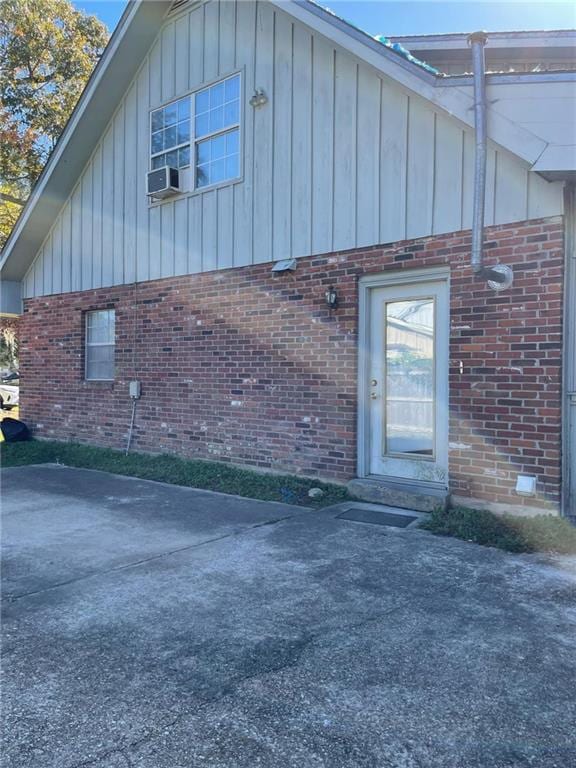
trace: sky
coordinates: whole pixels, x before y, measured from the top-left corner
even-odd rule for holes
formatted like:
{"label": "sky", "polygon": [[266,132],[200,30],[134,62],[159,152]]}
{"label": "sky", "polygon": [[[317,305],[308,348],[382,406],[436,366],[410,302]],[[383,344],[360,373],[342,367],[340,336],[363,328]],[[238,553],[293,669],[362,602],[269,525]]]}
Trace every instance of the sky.
{"label": "sky", "polygon": [[[502,31],[526,29],[563,29],[576,27],[576,4],[571,0],[540,2],[525,0],[452,0],[447,2],[442,0],[333,0],[323,0],[322,4],[329,7],[340,16],[373,35],[396,36],[400,35],[451,32],[471,32],[481,28],[487,31]],[[122,0],[72,0],[75,6],[99,17],[113,31],[126,3]]]}

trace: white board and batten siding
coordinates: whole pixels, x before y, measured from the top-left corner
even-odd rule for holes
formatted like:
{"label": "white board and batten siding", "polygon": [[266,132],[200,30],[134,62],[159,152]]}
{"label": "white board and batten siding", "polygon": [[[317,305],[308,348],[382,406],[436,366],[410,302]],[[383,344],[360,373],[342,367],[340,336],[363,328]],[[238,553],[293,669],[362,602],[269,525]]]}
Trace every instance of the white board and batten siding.
{"label": "white board and batten siding", "polygon": [[[460,230],[471,226],[474,139],[472,131],[390,80],[265,1],[209,2],[185,6],[177,14],[168,16],[153,45],[23,281],[25,297],[88,289],[349,249]],[[149,165],[149,110],[236,71],[242,72],[242,180],[230,185],[189,194],[150,206],[145,193],[145,178]],[[562,213],[562,185],[548,183],[508,152],[489,146],[486,221],[490,225]],[[255,88],[263,88],[270,101],[255,109],[248,102]]]}

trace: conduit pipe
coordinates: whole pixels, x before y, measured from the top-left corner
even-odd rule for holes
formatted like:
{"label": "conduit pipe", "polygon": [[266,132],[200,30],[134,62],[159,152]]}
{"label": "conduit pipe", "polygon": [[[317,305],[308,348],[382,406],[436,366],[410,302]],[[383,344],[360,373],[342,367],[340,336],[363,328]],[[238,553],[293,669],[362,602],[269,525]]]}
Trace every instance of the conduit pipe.
{"label": "conduit pipe", "polygon": [[488,285],[495,290],[503,290],[512,284],[513,274],[510,267],[499,264],[493,267],[485,267],[483,263],[483,253],[487,151],[487,135],[485,57],[484,49],[487,39],[486,32],[480,31],[471,34],[468,39],[472,51],[474,95],[475,141],[475,161],[473,203],[471,264],[474,274],[488,281]]}

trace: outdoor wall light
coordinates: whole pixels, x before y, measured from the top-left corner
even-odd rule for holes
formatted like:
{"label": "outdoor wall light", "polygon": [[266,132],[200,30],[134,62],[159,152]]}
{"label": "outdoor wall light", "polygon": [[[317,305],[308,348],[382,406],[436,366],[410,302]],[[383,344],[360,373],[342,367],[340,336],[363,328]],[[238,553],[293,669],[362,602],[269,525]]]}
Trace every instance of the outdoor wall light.
{"label": "outdoor wall light", "polygon": [[263,89],[258,87],[254,92],[254,93],[249,102],[252,107],[256,108],[264,105],[268,102],[268,98]]}
{"label": "outdoor wall light", "polygon": [[325,293],[325,300],[326,304],[331,311],[337,308],[338,304],[338,295],[335,288],[331,285]]}

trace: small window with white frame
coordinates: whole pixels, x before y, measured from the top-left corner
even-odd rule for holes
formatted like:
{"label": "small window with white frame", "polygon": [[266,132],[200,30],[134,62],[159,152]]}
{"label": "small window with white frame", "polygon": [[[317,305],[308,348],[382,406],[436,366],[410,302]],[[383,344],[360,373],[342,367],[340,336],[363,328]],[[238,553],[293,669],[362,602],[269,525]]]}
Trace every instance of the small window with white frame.
{"label": "small window with white frame", "polygon": [[91,381],[113,381],[115,376],[115,310],[108,309],[106,310],[96,310],[87,312],[85,316],[85,379]]}
{"label": "small window with white frame", "polygon": [[190,165],[190,98],[188,96],[151,112],[151,166],[153,170],[165,166],[177,168],[182,168]]}
{"label": "small window with white frame", "polygon": [[239,154],[240,102],[240,75],[235,75],[200,91],[195,94],[195,136],[196,186],[201,187],[215,184],[238,177],[240,173]]}
{"label": "small window with white frame", "polygon": [[190,185],[197,189],[240,178],[240,74],[236,74],[151,112],[150,130],[151,142],[150,146],[152,170],[165,166],[182,169],[191,166],[193,170]]}

